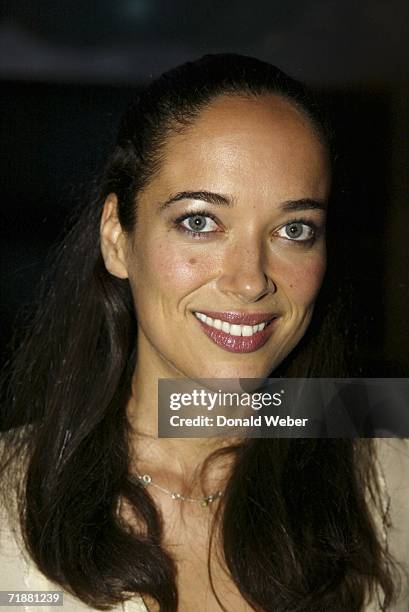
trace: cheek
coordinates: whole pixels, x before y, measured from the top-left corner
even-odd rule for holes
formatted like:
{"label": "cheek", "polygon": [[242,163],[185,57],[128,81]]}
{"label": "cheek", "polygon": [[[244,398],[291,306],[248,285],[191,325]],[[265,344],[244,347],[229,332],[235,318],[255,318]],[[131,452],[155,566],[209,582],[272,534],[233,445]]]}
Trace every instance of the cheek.
{"label": "cheek", "polygon": [[171,294],[178,295],[185,290],[190,290],[203,284],[210,278],[215,267],[215,262],[213,257],[206,253],[204,249],[198,252],[198,248],[192,249],[191,245],[184,247],[167,242],[169,243],[160,243],[156,249],[145,254],[142,260],[140,270],[145,282],[149,282],[160,291],[167,288],[171,289]]}
{"label": "cheek", "polygon": [[283,283],[288,297],[294,303],[304,307],[308,307],[312,305],[316,299],[324,277],[326,265],[324,258],[315,258],[307,262],[302,266],[294,266],[290,272],[287,278],[283,279]]}

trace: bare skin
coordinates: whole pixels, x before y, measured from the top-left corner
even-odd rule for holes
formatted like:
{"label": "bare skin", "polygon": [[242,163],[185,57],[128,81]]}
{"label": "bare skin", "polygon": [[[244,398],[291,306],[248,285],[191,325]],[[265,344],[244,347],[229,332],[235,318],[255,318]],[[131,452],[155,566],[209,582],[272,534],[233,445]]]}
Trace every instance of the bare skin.
{"label": "bare skin", "polygon": [[[157,382],[161,378],[258,378],[267,376],[294,348],[307,330],[325,270],[325,209],[330,187],[330,174],[326,151],[307,119],[295,108],[277,96],[270,95],[256,99],[223,96],[211,103],[184,133],[171,137],[166,145],[162,167],[138,198],[138,223],[132,235],[123,233],[116,214],[117,197],[112,193],[106,200],[101,225],[102,251],[107,269],[116,276],[129,279],[138,320],[137,360],[128,415],[135,433],[133,466],[136,471],[150,474],[158,484],[191,497],[201,497],[224,487],[232,465],[228,460],[216,463],[208,472],[205,482],[199,482],[198,473],[203,462],[214,449],[234,441],[215,439],[157,438]],[[164,519],[164,545],[175,557],[179,573],[180,612],[198,609],[209,612],[221,609],[212,594],[207,576],[207,546],[213,509],[176,501],[157,489],[149,488],[150,493]],[[262,347],[250,353],[230,353],[205,336],[193,313],[202,310],[277,313],[276,330]],[[251,610],[219,563],[215,568],[215,585],[222,603],[230,610]],[[221,195],[229,202],[229,206],[187,197],[163,207],[169,197],[182,192],[209,192]],[[188,219],[179,220],[186,213],[204,215],[204,236],[193,237]],[[300,223],[301,239],[295,240],[286,234],[289,223]],[[315,207],[287,210],[289,202],[315,202]],[[149,601],[149,609],[157,609]]]}

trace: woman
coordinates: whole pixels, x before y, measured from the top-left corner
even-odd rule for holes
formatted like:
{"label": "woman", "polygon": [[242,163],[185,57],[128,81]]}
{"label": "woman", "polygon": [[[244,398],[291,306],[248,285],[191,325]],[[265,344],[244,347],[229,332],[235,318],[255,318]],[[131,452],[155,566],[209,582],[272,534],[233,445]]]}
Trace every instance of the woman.
{"label": "woman", "polygon": [[[393,563],[384,541],[387,519],[386,492],[371,443],[345,440],[241,440],[156,438],[157,384],[160,378],[261,378],[270,375],[343,376],[334,320],[338,311],[323,287],[318,300],[326,266],[325,219],[331,184],[331,147],[323,118],[303,87],[274,67],[254,59],[231,55],[215,55],[175,68],[144,89],[123,117],[116,146],[108,161],[92,203],[83,213],[62,247],[46,299],[13,364],[8,383],[8,433],[5,437],[3,491],[11,525],[18,509],[24,544],[17,554],[9,526],[3,536],[9,567],[1,588],[65,589],[68,609],[92,609],[177,610],[355,611],[391,608],[398,589]],[[26,572],[14,568],[25,554]]]}

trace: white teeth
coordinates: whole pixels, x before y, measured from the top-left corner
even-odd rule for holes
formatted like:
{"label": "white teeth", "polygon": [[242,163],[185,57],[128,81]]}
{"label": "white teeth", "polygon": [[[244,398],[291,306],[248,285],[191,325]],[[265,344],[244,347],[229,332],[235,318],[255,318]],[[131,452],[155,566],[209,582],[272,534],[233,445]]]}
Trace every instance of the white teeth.
{"label": "white teeth", "polygon": [[243,325],[231,324],[225,321],[220,320],[209,317],[204,314],[199,312],[194,312],[195,316],[200,320],[210,326],[229,334],[233,336],[242,336],[249,337],[258,332],[259,331],[263,330],[266,325],[266,321],[255,325]]}
{"label": "white teeth", "polygon": [[240,325],[232,324],[231,323],[230,330],[230,334],[236,336],[241,336],[242,327]]}
{"label": "white teeth", "polygon": [[230,324],[228,322],[222,321],[222,331],[227,332],[225,333],[230,333]]}

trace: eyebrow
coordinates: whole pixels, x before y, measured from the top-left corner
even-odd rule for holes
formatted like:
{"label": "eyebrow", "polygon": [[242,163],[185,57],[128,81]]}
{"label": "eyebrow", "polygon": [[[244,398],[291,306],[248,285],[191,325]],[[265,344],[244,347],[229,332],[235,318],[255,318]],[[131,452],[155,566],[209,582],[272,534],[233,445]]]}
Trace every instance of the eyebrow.
{"label": "eyebrow", "polygon": [[290,200],[283,203],[280,207],[283,211],[289,212],[294,211],[299,211],[313,209],[317,209],[326,210],[327,206],[325,201],[310,199],[312,198],[304,198],[297,200]]}
{"label": "eyebrow", "polygon": [[[203,201],[214,205],[231,207],[234,206],[234,202],[233,198],[218,193],[200,190],[202,191],[183,191],[171,196],[159,206],[161,211],[167,208],[173,203],[186,199],[191,199]],[[285,212],[298,211],[313,209],[317,209],[326,210],[326,202],[309,198],[303,198],[296,200],[289,200],[282,203],[280,209]]]}
{"label": "eyebrow", "polygon": [[211,204],[231,207],[233,204],[233,200],[226,196],[217,193],[206,191],[182,191],[168,198],[165,202],[160,205],[160,209],[162,210],[168,207],[173,203],[182,200],[187,199],[191,199],[200,200]]}

